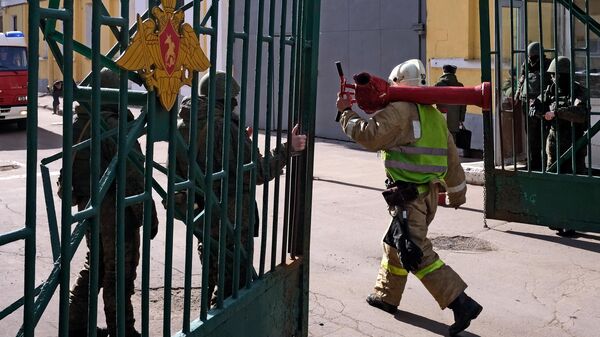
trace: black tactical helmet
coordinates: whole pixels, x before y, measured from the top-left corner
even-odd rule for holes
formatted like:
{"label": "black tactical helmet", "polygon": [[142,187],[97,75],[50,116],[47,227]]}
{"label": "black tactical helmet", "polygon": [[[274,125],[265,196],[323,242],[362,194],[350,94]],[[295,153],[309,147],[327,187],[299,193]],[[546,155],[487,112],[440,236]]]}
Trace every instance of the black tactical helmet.
{"label": "black tactical helmet", "polygon": [[531,57],[535,56],[539,57],[541,53],[541,47],[539,42],[532,42],[528,45],[527,50],[527,52],[530,58]]}
{"label": "black tactical helmet", "polygon": [[101,87],[106,88],[115,88],[113,89],[119,88],[120,77],[119,74],[107,68],[102,68],[100,72],[100,81]]}
{"label": "black tactical helmet", "polygon": [[567,57],[561,56],[560,55],[557,59],[553,59],[549,66],[547,72],[550,73],[569,74],[570,74],[570,61]]}
{"label": "black tactical helmet", "polygon": [[[216,83],[216,93],[215,97],[217,100],[221,100],[225,99],[225,90],[226,80],[227,76],[225,72],[217,71],[215,75]],[[209,87],[210,81],[210,77],[208,72],[201,79],[199,84],[200,88],[200,96],[208,96]],[[232,78],[231,87],[231,97],[234,98],[239,95],[240,91],[240,87],[235,78]]]}

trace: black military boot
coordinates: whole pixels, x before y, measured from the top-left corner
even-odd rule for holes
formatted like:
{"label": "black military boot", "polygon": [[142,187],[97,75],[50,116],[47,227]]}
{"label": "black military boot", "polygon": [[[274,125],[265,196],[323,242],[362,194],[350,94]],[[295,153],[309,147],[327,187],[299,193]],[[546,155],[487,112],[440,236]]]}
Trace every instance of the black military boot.
{"label": "black military boot", "polygon": [[449,328],[449,332],[450,336],[454,336],[459,333],[465,330],[469,326],[471,321],[476,318],[482,312],[483,307],[463,292],[447,307],[453,310],[455,322]]}
{"label": "black military boot", "polygon": [[556,233],[558,236],[567,237],[574,237],[577,233],[575,230],[569,229],[558,228]]}
{"label": "black military boot", "polygon": [[370,305],[374,307],[378,308],[389,313],[393,314],[397,311],[397,307],[393,305],[383,301],[378,295],[374,294],[370,294],[366,299],[366,302]]}

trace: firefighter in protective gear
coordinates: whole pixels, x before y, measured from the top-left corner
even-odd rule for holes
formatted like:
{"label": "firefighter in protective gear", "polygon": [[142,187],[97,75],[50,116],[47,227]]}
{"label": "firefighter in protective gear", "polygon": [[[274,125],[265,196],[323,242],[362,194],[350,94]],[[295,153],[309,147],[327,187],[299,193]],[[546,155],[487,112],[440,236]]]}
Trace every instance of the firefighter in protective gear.
{"label": "firefighter in protective gear", "polygon": [[[229,223],[236,224],[237,170],[238,150],[243,152],[244,163],[248,163],[252,160],[253,145],[250,136],[241,127],[238,114],[233,110],[237,105],[237,97],[240,92],[240,85],[231,77],[231,103],[232,112],[229,120],[225,120],[226,87],[227,73],[218,71],[215,75],[215,103],[213,128],[214,136],[213,151],[214,155],[213,172],[217,172],[223,169],[223,135],[225,123],[229,123],[229,136],[230,137],[228,175],[229,186],[221,188],[221,181],[214,181],[213,192],[217,200],[221,200],[222,189],[228,193],[227,214]],[[280,174],[292,155],[304,150],[306,145],[306,135],[300,134],[298,124],[291,131],[292,136],[289,142],[277,145],[267,156],[268,160],[259,153],[256,162],[256,184],[260,185],[266,183]],[[200,93],[197,110],[197,149],[196,160],[202,172],[206,172],[206,143],[209,124],[209,90],[211,78],[208,72],[200,81]],[[250,172],[245,172],[242,181],[242,192],[241,237],[242,249],[249,251],[249,230],[253,227],[253,233],[257,236],[259,219],[254,197],[251,193],[251,179]],[[205,252],[202,238],[198,236],[198,251],[202,262],[204,254],[209,254],[208,279],[208,293],[212,295],[211,302],[213,306],[216,302],[219,264],[218,245],[212,244],[211,252]],[[191,123],[191,96],[183,99],[179,115],[182,121],[178,128],[184,139],[188,142]],[[224,263],[225,275],[223,293],[225,298],[232,295],[234,262],[232,257],[227,255]],[[186,148],[179,148],[177,152],[176,171],[180,177],[187,177],[189,161]],[[211,228],[211,237],[218,242],[220,234],[221,212],[216,206],[212,211]],[[244,287],[247,281],[248,261],[242,258],[239,268],[239,288]],[[204,207],[204,194],[198,193],[195,198],[198,214]],[[226,249],[233,251],[235,241],[233,235],[226,235]],[[242,147],[238,149],[239,136],[243,136]],[[195,225],[202,228],[203,220]],[[187,198],[178,198],[185,203]],[[176,204],[177,209],[186,209],[181,207]]]}
{"label": "firefighter in protective gear", "polygon": [[[99,289],[103,288],[104,309],[108,330],[98,330],[98,336],[116,336],[117,331],[116,276],[116,258],[115,254],[116,240],[116,182],[113,181],[100,206]],[[139,228],[143,223],[143,205],[139,203],[125,208],[125,243],[124,252],[125,280],[125,337],[141,336],[134,328],[135,321],[131,298],[134,293],[134,284],[139,258],[140,235]],[[90,254],[88,250],[84,267],[80,272],[70,293],[69,320],[69,336],[87,336]],[[73,155],[73,197],[80,211],[85,208],[90,199],[90,147],[77,150]],[[91,138],[91,122],[89,112],[81,106],[75,109],[76,115],[73,126],[73,143],[77,144]],[[130,158],[126,165],[126,196],[138,195],[144,192],[144,174],[132,163]],[[100,174],[104,173],[112,160],[117,154],[117,140],[111,136],[101,141]],[[100,116],[109,129],[118,127],[119,108],[117,104],[102,104]],[[115,73],[105,68],[100,73],[102,88],[119,88],[119,76]],[[152,204],[151,238],[154,238],[158,230],[158,220],[153,202]],[[140,143],[136,141],[133,150],[141,153]],[[91,237],[89,230],[86,234],[86,243],[90,246]],[[130,111],[124,111],[130,120],[134,120]],[[144,166],[144,160],[138,157],[139,165]]]}
{"label": "firefighter in protective gear", "polygon": [[[348,98],[338,96],[337,108],[341,113],[340,124],[345,134],[368,150],[381,152],[388,181],[388,188],[384,194],[393,220],[384,238],[383,256],[374,290],[367,298],[368,304],[391,313],[396,312],[406,285],[409,270],[421,281],[442,309],[449,307],[454,311],[455,322],[450,328],[450,334],[453,335],[467,328],[472,320],[478,316],[483,308],[464,293],[467,285],[453,269],[444,263],[433,249],[431,241],[427,237],[428,226],[436,214],[438,190],[444,187],[448,192],[450,205],[456,208],[465,202],[466,186],[465,177],[452,136],[448,131],[443,115],[432,106],[403,102],[392,102],[369,118],[365,120],[352,110],[352,103]],[[424,82],[424,74],[417,61],[407,61],[397,66],[390,76],[390,84],[396,86],[407,85],[406,78],[412,85]],[[387,198],[386,193],[397,187],[399,191],[408,189],[409,193],[402,193],[396,198]],[[399,249],[412,251],[409,257],[398,256]],[[402,244],[398,247],[388,243],[389,236]],[[422,252],[421,256],[406,239],[407,238]],[[419,74],[419,81],[414,81],[414,74]],[[417,193],[412,197],[411,189]],[[393,226],[397,222],[402,226]]]}
{"label": "firefighter in protective gear", "polygon": [[540,42],[531,42],[527,48],[527,70],[525,62],[521,66],[521,72],[515,97],[517,101],[516,108],[522,110],[527,121],[526,132],[528,147],[528,165],[531,170],[536,171],[541,171],[544,161],[542,155],[543,151],[542,140],[542,134],[546,137],[547,131],[540,118],[527,113],[529,109],[528,108],[532,101],[538,98],[544,88],[551,84],[550,74],[546,71],[551,61],[542,52]]}

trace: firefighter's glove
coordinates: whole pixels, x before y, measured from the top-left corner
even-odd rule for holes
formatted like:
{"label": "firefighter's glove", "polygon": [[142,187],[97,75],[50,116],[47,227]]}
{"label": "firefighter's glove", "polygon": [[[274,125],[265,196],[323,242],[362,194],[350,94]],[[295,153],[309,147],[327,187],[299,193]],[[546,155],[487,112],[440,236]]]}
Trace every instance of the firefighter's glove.
{"label": "firefighter's glove", "polygon": [[416,272],[418,268],[422,261],[423,254],[421,249],[406,235],[402,234],[396,242],[397,249],[399,252],[399,257],[405,269],[410,272]]}

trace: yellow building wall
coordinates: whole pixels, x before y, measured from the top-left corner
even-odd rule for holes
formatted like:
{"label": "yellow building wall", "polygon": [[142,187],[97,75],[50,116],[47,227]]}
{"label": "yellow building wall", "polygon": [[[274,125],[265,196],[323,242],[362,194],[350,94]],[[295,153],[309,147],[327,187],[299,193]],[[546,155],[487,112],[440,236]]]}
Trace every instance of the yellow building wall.
{"label": "yellow building wall", "polygon": [[[427,22],[426,57],[428,65],[429,84],[434,85],[443,72],[441,67],[443,62],[433,62],[437,65],[432,66],[432,60],[452,59],[450,63],[459,63],[465,66],[458,65],[457,78],[466,86],[477,85],[481,83],[481,69],[479,0],[427,0]],[[501,37],[504,42],[502,47],[503,63],[503,69],[509,70],[510,66],[510,8],[503,8],[500,14],[505,25]],[[539,41],[539,27],[537,2],[530,2],[528,6],[528,42],[521,41],[522,45],[526,45],[532,41]],[[545,48],[553,48],[553,21],[546,19],[541,22],[544,32],[543,41]],[[495,50],[495,40],[494,33],[495,27],[494,6],[495,0],[489,0],[490,42],[491,50]],[[542,11],[545,18],[551,17],[552,3],[542,3]],[[480,108],[473,106],[467,106],[468,112],[481,113]],[[515,46],[518,38],[525,38],[515,33]],[[514,20],[518,21],[515,9]],[[514,29],[519,29],[515,24]],[[600,6],[600,2],[595,6]]]}
{"label": "yellow building wall", "polygon": [[426,49],[429,56],[441,55],[445,58],[462,58],[467,59],[472,58],[470,44],[472,40],[469,35],[470,29],[470,23],[468,19],[471,0],[429,0],[427,3],[427,38]]}
{"label": "yellow building wall", "polygon": [[[427,0],[427,21],[426,56],[429,80],[430,85],[435,84],[443,73],[441,65],[432,66],[432,60],[439,59],[453,59],[464,60],[469,66],[459,66],[456,73],[458,80],[466,86],[481,84],[480,48],[479,0]],[[467,106],[468,112],[481,113],[480,108],[473,106]],[[490,1],[489,5],[493,7],[493,1]]]}

